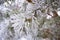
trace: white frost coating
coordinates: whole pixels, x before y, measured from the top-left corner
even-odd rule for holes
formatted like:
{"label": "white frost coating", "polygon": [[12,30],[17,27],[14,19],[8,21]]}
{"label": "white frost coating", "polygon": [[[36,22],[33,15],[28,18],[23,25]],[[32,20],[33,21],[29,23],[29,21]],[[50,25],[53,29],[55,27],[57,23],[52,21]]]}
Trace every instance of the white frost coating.
{"label": "white frost coating", "polygon": [[0,23],[0,29],[1,27],[0,32],[0,36],[3,40],[4,38],[6,30],[7,32],[6,28],[7,28],[9,24],[9,20],[4,20],[4,21]]}
{"label": "white frost coating", "polygon": [[26,38],[22,37],[22,38],[18,40],[28,40]]}
{"label": "white frost coating", "polygon": [[[51,25],[51,23],[54,23],[52,22],[50,23],[50,20],[47,20],[47,19],[51,19],[51,16],[47,15],[46,12],[42,13],[41,10],[36,10],[36,9],[41,8],[41,9],[45,9],[46,6],[44,6],[44,3],[43,0],[42,1],[38,0],[38,1],[36,0],[36,2],[34,2],[35,4],[33,4],[26,1],[26,0],[15,0],[15,2],[10,5],[8,5],[5,3],[3,6],[0,6],[0,9],[3,15],[3,20],[1,21],[1,23],[0,23],[0,37],[1,39],[0,40],[50,40],[50,38],[46,38],[45,39],[42,37],[43,35],[42,35],[44,33],[45,30],[44,29],[49,29],[50,27],[52,27],[52,26],[55,28],[55,26],[54,25]],[[53,14],[50,11],[51,15]],[[8,17],[5,17],[5,16],[8,16]],[[35,12],[37,13],[35,14]],[[46,17],[48,18],[46,19]],[[32,0],[35,1],[35,0]],[[5,5],[6,5],[6,8]],[[60,13],[60,12],[57,12]],[[41,30],[44,30],[44,31]],[[38,2],[40,2],[38,3]],[[38,15],[36,16],[36,15]],[[35,14],[35,15],[34,15]],[[47,21],[46,20],[47,20]],[[49,36],[50,37],[50,36]]]}
{"label": "white frost coating", "polygon": [[[9,6],[9,4],[11,4],[11,1],[8,1],[8,3],[6,2],[2,5]],[[8,3],[9,3],[9,4]]]}

